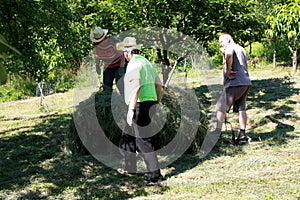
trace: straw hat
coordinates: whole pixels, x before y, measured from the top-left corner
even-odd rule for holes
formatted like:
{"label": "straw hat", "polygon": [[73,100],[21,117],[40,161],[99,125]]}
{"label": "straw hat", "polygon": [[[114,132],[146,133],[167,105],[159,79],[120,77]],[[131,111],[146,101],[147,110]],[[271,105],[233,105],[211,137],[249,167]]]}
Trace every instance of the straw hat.
{"label": "straw hat", "polygon": [[103,29],[100,27],[96,27],[94,31],[90,34],[90,38],[92,42],[98,42],[102,41],[107,34],[108,33],[108,29]]}
{"label": "straw hat", "polygon": [[117,44],[117,48],[118,50],[122,50],[126,48],[127,49],[139,49],[144,45],[140,44],[138,45],[136,42],[136,38],[132,37],[125,37],[123,41],[124,42],[121,42]]}

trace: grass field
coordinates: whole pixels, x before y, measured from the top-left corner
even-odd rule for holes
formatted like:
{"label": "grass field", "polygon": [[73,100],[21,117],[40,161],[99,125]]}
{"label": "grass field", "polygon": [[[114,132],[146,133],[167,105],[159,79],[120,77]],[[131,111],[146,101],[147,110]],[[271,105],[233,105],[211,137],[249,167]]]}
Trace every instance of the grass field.
{"label": "grass field", "polygon": [[[238,146],[220,142],[209,155],[201,159],[197,156],[185,155],[169,166],[161,170],[166,180],[154,186],[147,186],[143,181],[144,177],[137,176],[127,177],[105,166],[91,156],[69,155],[65,147],[66,135],[68,131],[72,113],[73,91],[53,95],[46,98],[46,102],[49,107],[49,112],[41,111],[39,105],[39,98],[31,98],[27,100],[3,103],[0,104],[0,199],[267,199],[300,199],[300,87],[300,75],[289,76],[290,68],[272,68],[263,67],[250,71],[253,83],[248,99],[248,132],[253,141],[250,145]],[[238,128],[237,116],[229,114],[229,119],[234,128]]]}

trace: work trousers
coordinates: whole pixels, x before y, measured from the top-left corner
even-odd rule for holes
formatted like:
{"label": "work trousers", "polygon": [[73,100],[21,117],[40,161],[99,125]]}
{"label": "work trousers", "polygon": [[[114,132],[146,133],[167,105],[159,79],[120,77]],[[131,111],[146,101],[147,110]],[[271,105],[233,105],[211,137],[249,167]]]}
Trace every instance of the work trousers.
{"label": "work trousers", "polygon": [[147,168],[148,172],[150,172],[150,178],[156,178],[162,175],[161,174],[159,167],[157,156],[155,152],[153,142],[152,144],[151,122],[151,118],[155,111],[155,107],[158,103],[155,101],[146,101],[144,102],[138,102],[134,115],[133,119],[133,123],[131,127],[128,124],[125,128],[123,132],[123,143],[125,146],[125,170],[131,173],[136,173],[137,169],[137,160],[136,153],[138,152],[143,158]]}
{"label": "work trousers", "polygon": [[[111,92],[113,90],[113,86],[114,80],[117,85],[117,89],[118,88],[120,92],[123,92],[124,88],[123,84],[123,80],[122,83],[120,79],[122,76],[123,75],[119,73],[120,67],[115,67],[117,68],[106,68],[103,73],[103,78],[104,90]],[[120,83],[117,82],[120,80]]]}

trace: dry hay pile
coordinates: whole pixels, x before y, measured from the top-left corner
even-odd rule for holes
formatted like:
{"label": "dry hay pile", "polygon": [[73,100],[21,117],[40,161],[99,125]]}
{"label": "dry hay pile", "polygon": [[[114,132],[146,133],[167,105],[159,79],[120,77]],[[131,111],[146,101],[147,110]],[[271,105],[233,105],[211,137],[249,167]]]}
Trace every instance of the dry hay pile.
{"label": "dry hay pile", "polygon": [[[89,148],[93,149],[97,149],[103,153],[112,153],[110,146],[112,143],[117,146],[120,146],[122,132],[115,120],[114,112],[117,111],[120,116],[117,120],[124,124],[127,117],[120,117],[122,116],[126,116],[127,108],[125,104],[119,108],[112,107],[112,94],[99,91],[89,98],[78,105],[71,121],[70,127],[70,131],[68,134],[67,147],[70,152],[77,153],[90,154],[85,145],[89,145]],[[194,154],[199,150],[207,130],[207,121],[205,109],[198,98],[197,103],[200,110],[194,109],[196,105],[191,105],[188,94],[179,95],[166,88],[165,90],[159,108],[165,112],[156,112],[158,113],[156,117],[154,117],[154,126],[161,127],[159,132],[153,138],[156,150],[164,147],[172,141],[176,135],[179,136],[174,144],[180,148],[181,144],[187,142],[191,143],[188,149],[183,149],[184,152]],[[197,116],[196,122],[194,119],[189,119],[190,116],[185,116],[182,112],[194,113],[196,114],[191,116]],[[95,114],[97,117],[96,123],[100,124],[104,134],[100,132],[95,123]],[[111,141],[109,142],[103,142],[105,137]],[[194,135],[190,136],[190,132],[194,132]],[[122,99],[121,94],[118,99]],[[78,134],[80,128],[80,138]],[[183,100],[179,99],[184,96]],[[183,106],[185,110],[181,110]],[[181,122],[185,120],[185,124]]]}

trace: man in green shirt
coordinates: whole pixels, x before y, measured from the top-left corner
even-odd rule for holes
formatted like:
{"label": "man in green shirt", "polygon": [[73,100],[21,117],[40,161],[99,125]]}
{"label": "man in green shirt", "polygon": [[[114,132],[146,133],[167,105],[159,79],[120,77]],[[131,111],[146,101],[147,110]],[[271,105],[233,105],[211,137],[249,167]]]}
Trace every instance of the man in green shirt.
{"label": "man in green shirt", "polygon": [[124,89],[125,101],[128,106],[127,121],[127,125],[123,133],[123,142],[125,146],[125,167],[124,171],[130,173],[136,173],[137,169],[136,162],[136,151],[139,151],[145,162],[150,176],[148,182],[153,183],[163,180],[154,148],[152,141],[151,117],[154,114],[158,101],[161,97],[162,83],[153,65],[144,57],[138,54],[141,46],[136,44],[136,39],[133,37],[126,37],[123,42],[119,44],[119,48],[123,48],[124,57],[129,61],[124,79]]}

